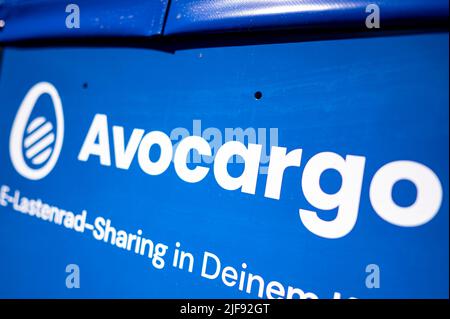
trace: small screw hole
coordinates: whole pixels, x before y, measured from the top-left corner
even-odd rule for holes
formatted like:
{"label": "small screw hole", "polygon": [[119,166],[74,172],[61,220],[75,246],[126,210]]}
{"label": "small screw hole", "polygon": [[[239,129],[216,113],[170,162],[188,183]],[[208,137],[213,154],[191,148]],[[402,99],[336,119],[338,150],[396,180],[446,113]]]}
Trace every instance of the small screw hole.
{"label": "small screw hole", "polygon": [[260,100],[262,97],[262,92],[258,91],[254,93],[254,96],[256,100]]}

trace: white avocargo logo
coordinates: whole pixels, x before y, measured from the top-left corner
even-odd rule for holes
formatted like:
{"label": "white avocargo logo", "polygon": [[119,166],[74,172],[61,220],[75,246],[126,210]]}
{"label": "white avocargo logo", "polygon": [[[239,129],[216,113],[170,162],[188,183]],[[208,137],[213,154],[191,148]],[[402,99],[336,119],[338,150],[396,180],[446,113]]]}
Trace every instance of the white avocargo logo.
{"label": "white avocargo logo", "polygon": [[[302,168],[301,180],[299,180],[300,191],[305,199],[297,214],[306,229],[318,236],[330,239],[342,238],[350,233],[356,224],[359,213],[362,192],[366,191],[373,209],[379,217],[391,224],[402,227],[418,227],[431,221],[440,210],[443,197],[442,185],[437,175],[428,167],[418,162],[407,160],[398,160],[386,163],[377,170],[373,176],[365,176],[366,157],[359,155],[348,155],[344,157],[334,152],[326,151],[318,153],[302,162],[303,148],[291,149],[271,145],[265,184],[264,197],[275,200],[281,200],[283,180],[288,168]],[[135,128],[129,131],[129,140],[125,139],[125,127],[114,124],[110,131],[107,114],[96,114],[93,119],[78,155],[78,161],[87,162],[90,157],[98,157],[100,165],[111,166],[113,151],[114,166],[119,169],[128,170],[135,159],[143,172],[152,176],[163,174],[172,163],[176,173],[181,180],[188,183],[199,183],[209,174],[213,174],[218,186],[228,191],[240,191],[247,194],[256,195],[261,163],[262,145],[255,143],[246,144],[233,140],[222,144],[213,156],[212,147],[205,138],[198,136],[190,136],[184,137],[174,145],[168,135],[160,131],[147,131]],[[58,159],[62,146],[64,134],[64,121],[61,99],[54,86],[46,82],[40,82],[32,87],[26,95],[18,111],[12,127],[10,138],[10,154],[13,165],[20,175],[31,180],[39,180],[48,175],[54,167]],[[393,187],[402,179],[411,182],[416,188],[415,200],[407,206],[400,205],[393,199]],[[328,170],[337,171],[341,178],[341,186],[334,194],[323,191],[320,181],[322,174]],[[55,116],[54,123],[34,109],[39,98],[46,93],[51,97]],[[231,176],[227,169],[234,155],[242,159],[244,166],[240,176]],[[198,162],[195,166],[189,165],[189,156],[193,151],[212,160],[205,162]],[[150,150],[157,146],[161,151],[158,159],[150,158]],[[332,211],[336,218],[330,220],[322,219],[320,214]],[[363,178],[371,178],[367,189],[363,188]]]}
{"label": "white avocargo logo", "polygon": [[[57,162],[62,146],[64,134],[64,120],[61,99],[55,87],[51,84],[47,82],[40,82],[35,85],[28,91],[19,108],[12,127],[10,138],[10,156],[14,167],[19,174],[31,180],[38,180],[43,178],[49,174]],[[30,121],[30,117],[37,101],[44,94],[48,94],[51,98],[55,114],[56,121],[55,126],[43,116],[37,116]],[[37,167],[36,168],[30,167],[26,162],[25,158]]]}
{"label": "white avocargo logo", "polygon": [[[175,148],[168,134],[160,131],[152,131],[146,132],[142,129],[133,128],[127,142],[125,138],[125,127],[117,125],[112,125],[112,137],[110,133],[107,114],[96,114],[92,122],[78,156],[78,160],[85,162],[92,156],[98,157],[100,164],[106,166],[112,166],[111,151],[113,151],[115,168],[128,170],[136,157],[139,166],[143,172],[151,176],[163,174],[173,162],[173,167],[180,180],[189,183],[199,183],[211,172],[220,188],[230,191],[240,191],[247,194],[256,195],[262,148],[261,144],[251,143],[247,146],[237,141],[229,141],[219,147],[211,163],[199,163],[194,167],[188,165],[189,154],[195,150],[202,156],[212,156],[212,149],[207,140],[199,136],[189,136],[179,141]],[[308,204],[298,209],[299,219],[308,230],[321,237],[335,239],[343,237],[350,233],[356,224],[359,212],[366,160],[365,156],[349,155],[343,156],[326,150],[317,154],[305,161],[299,188]],[[375,212],[385,221],[401,227],[416,227],[428,223],[438,212],[441,206],[443,195],[442,186],[438,177],[430,168],[418,162],[406,160],[399,160],[384,164],[372,177],[369,188],[369,198]],[[269,162],[265,184],[264,197],[280,201],[282,194],[283,179],[288,167],[301,168],[303,150],[300,148],[289,151],[285,147],[271,146]],[[416,197],[413,203],[406,207],[397,204],[393,197],[394,184],[403,180],[410,181],[416,188]],[[320,181],[322,174],[328,170],[335,170],[340,174],[342,183],[339,190],[331,195],[322,189]],[[244,168],[240,176],[231,176],[228,171],[228,165],[234,156],[242,157]],[[160,157],[155,160],[150,157],[150,149],[157,146],[160,150]],[[322,219],[318,212],[323,214],[329,211],[337,216],[332,220]]]}

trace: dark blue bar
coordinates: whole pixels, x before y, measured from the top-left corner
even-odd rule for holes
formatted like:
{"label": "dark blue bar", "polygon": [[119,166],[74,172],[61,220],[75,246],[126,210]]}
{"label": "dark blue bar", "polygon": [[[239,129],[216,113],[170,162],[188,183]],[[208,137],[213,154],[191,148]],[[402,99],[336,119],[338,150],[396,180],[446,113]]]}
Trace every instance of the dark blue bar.
{"label": "dark blue bar", "polygon": [[[135,0],[131,1],[115,0],[78,0],[74,2],[62,0],[29,0],[25,1],[9,0],[0,0],[0,19],[4,21],[4,27],[0,31],[0,42],[22,40],[49,38],[73,38],[96,37],[125,37],[142,36],[149,37],[161,34],[163,27],[168,0]],[[80,28],[67,28],[66,19],[70,12],[66,13],[66,6],[71,3],[78,5],[80,13]]]}

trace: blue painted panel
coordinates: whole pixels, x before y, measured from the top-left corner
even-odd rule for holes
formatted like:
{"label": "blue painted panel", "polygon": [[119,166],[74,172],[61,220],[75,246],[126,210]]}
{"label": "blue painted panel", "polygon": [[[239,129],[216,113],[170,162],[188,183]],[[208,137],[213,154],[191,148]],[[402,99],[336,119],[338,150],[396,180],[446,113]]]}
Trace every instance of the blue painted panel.
{"label": "blue painted panel", "polygon": [[296,0],[172,0],[170,9],[165,34],[171,34],[226,31],[233,30],[244,30],[304,27],[328,27],[335,28],[341,25],[364,28],[367,15],[366,8],[369,4],[377,4],[380,9],[381,25],[400,25],[406,23],[411,25],[413,20],[417,23],[422,20],[428,20],[432,21],[441,20],[446,21],[449,12],[448,1],[444,0],[434,0],[430,1],[414,0],[348,1]]}
{"label": "blue painted panel", "polygon": [[[17,189],[22,197],[36,199],[79,214],[86,209],[89,224],[100,216],[111,219],[113,227],[135,234],[141,229],[142,236],[168,245],[164,269],[156,269],[149,258],[96,239],[88,228],[78,232],[29,214],[16,211],[10,202],[0,202],[0,297],[230,297],[234,298],[257,297],[257,283],[249,293],[223,284],[221,279],[208,279],[201,276],[203,251],[208,251],[220,257],[223,267],[230,265],[240,271],[246,262],[246,272],[262,276],[267,283],[272,280],[316,294],[321,298],[331,298],[336,290],[345,298],[406,298],[449,297],[449,116],[448,33],[393,37],[186,50],[173,54],[139,49],[5,49],[0,85],[0,187],[7,185],[11,197]],[[134,128],[171,134],[175,128],[186,128],[188,134],[207,135],[217,131],[225,135],[227,128],[267,129],[257,135],[291,150],[302,148],[301,166],[288,168],[285,173],[279,201],[265,197],[266,174],[259,173],[255,195],[226,190],[218,184],[212,170],[213,164],[202,161],[202,165],[211,169],[205,179],[197,183],[187,183],[179,178],[172,163],[162,175],[152,176],[142,171],[136,154],[128,169],[118,169],[114,154],[112,126],[123,126],[127,143]],[[352,231],[340,239],[325,239],[309,231],[299,217],[298,208],[315,210],[306,198],[302,180],[306,165],[317,153],[325,152],[366,157],[357,221]],[[44,81],[51,83],[59,93],[64,114],[64,139],[59,158],[49,174],[38,181],[25,178],[11,163],[9,142],[12,126],[22,100],[34,85]],[[375,174],[384,164],[400,160],[416,161],[431,169],[439,179],[443,192],[442,201],[435,217],[419,227],[399,227],[382,219],[375,211],[369,195],[370,184]],[[96,114],[107,115],[112,165],[101,165],[98,156],[93,155],[85,162],[77,158]],[[171,266],[177,241],[195,257],[192,273]],[[410,206],[417,195],[409,183],[399,183],[392,191],[398,205]],[[54,124],[55,116],[49,95],[38,99],[32,118],[43,116]],[[67,264],[77,264],[80,268],[80,289],[66,289]],[[369,263],[380,267],[380,289],[368,289],[365,283]],[[332,194],[339,188],[340,176],[331,170],[321,178],[321,187]],[[337,215],[335,210],[319,212],[320,219],[331,220]],[[243,164],[229,164],[230,173],[238,175]],[[269,128],[277,129],[278,140],[269,139]],[[259,101],[253,97],[258,90],[263,94]],[[181,137],[173,134],[174,143]]]}
{"label": "blue painted panel", "polygon": [[0,19],[5,20],[5,27],[0,32],[0,41],[25,40],[29,39],[54,38],[112,37],[151,36],[161,34],[168,0],[140,0],[134,1],[108,0],[80,0],[76,2],[80,10],[80,28],[66,28],[66,18],[70,15],[66,11],[66,6],[71,2],[60,0],[0,0]]}
{"label": "blue painted panel", "polygon": [[[60,0],[28,1],[0,0],[0,17],[6,24],[0,32],[0,41],[11,41],[50,38],[119,37],[149,37],[163,33],[169,35],[188,33],[219,32],[234,30],[246,31],[251,30],[284,28],[356,26],[363,27],[367,16],[366,6],[374,2],[370,1],[265,0],[174,0],[168,9],[168,0],[144,0],[125,2],[120,0],[106,1],[97,1],[81,0],[76,3],[80,9],[80,28],[67,28],[65,22],[68,15],[65,10],[68,2]],[[448,1],[442,0],[425,1],[421,0],[406,1],[402,0],[382,0],[375,3],[379,6],[382,26],[407,24],[413,26],[424,21],[447,21],[449,8]],[[165,26],[165,15],[168,10],[168,19]]]}

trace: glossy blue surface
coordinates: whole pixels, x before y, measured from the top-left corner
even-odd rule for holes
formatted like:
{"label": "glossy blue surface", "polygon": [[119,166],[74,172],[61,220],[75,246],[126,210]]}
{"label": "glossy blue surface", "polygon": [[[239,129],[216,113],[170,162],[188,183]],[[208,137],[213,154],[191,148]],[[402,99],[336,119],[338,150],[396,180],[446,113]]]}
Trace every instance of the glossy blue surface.
{"label": "glossy blue surface", "polygon": [[80,28],[67,28],[65,21],[69,13],[66,13],[66,6],[72,2],[61,0],[0,0],[0,19],[5,20],[5,28],[0,31],[0,41],[6,41],[51,38],[66,38],[144,36],[149,37],[160,34],[162,30],[168,0],[135,0],[131,1],[113,0],[80,0],[75,2],[80,8]]}
{"label": "glossy blue surface", "polygon": [[[241,262],[247,262],[247,271],[328,298],[337,290],[346,298],[449,298],[449,268],[449,38],[447,33],[419,35],[187,50],[169,54],[151,50],[123,49],[5,49],[0,83],[0,184],[20,190],[22,195],[42,200],[76,212],[86,209],[90,223],[97,216],[110,218],[114,226],[133,232],[142,229],[145,237],[169,244],[168,264],[177,241],[197,258],[192,273],[169,266],[161,270],[155,269],[147,258],[96,240],[89,232],[81,233],[0,206],[0,297],[79,297],[234,298],[257,297],[255,289],[251,295],[200,275],[202,253],[206,250],[218,255],[224,264],[240,269]],[[174,128],[183,127],[192,131],[193,120],[202,120],[202,128],[278,128],[278,146],[303,149],[302,166],[286,170],[280,201],[264,197],[265,174],[259,176],[255,195],[223,190],[210,173],[201,183],[189,184],[179,179],[172,164],[163,175],[150,176],[142,172],[135,157],[128,171],[101,165],[96,155],[82,163],[77,157],[93,118],[98,113],[106,114],[110,125],[124,125],[127,141],[133,128],[164,131],[168,135]],[[304,166],[313,155],[324,151],[365,156],[366,162],[358,220],[352,232],[343,238],[331,240],[315,236],[299,221],[298,208],[312,209],[302,193],[301,179]],[[60,157],[53,171],[41,181],[30,181],[19,175],[12,165],[8,148],[9,133],[18,108],[29,88],[40,81],[49,81],[57,88],[61,97],[65,116],[65,137]],[[443,199],[439,212],[431,221],[420,227],[404,228],[387,223],[376,214],[369,200],[369,184],[376,171],[386,163],[404,159],[420,162],[434,171],[442,183]],[[80,266],[81,289],[67,289],[65,266],[73,263]],[[381,272],[381,288],[366,289],[366,265],[378,264]],[[416,193],[411,185],[399,183],[393,195],[399,203],[407,206]],[[320,183],[325,190],[333,192],[339,184],[339,175],[327,174]],[[334,218],[332,212],[321,212],[322,218]],[[256,90],[264,95],[259,101],[254,98]],[[232,171],[241,168],[238,164],[229,164]],[[43,108],[50,102],[42,98]]]}
{"label": "glossy blue surface", "polygon": [[369,4],[377,4],[380,9],[381,25],[400,25],[406,22],[410,25],[412,21],[444,19],[448,18],[448,0],[433,0],[429,1],[417,0],[347,1],[331,0],[327,1],[319,0],[191,0],[173,0],[171,4],[165,34],[169,34],[228,31],[232,30],[247,31],[245,30],[303,27],[313,28],[317,26],[335,28],[343,25],[364,28],[367,15],[366,8]]}
{"label": "glossy blue surface", "polygon": [[[410,28],[424,21],[433,22],[447,20],[449,11],[448,0],[383,0],[379,1],[289,0],[172,0],[168,9],[168,0],[142,0],[134,1],[112,0],[102,0],[98,1],[82,0],[76,2],[80,9],[81,25],[80,29],[67,29],[65,23],[67,1],[57,0],[28,0],[24,1],[10,0],[0,0],[0,17],[7,25],[0,32],[0,41],[11,41],[31,39],[56,38],[113,37],[150,37],[161,34],[170,35],[189,33],[220,32],[234,30],[241,31],[284,28],[308,28],[325,27],[333,29],[342,26],[364,28],[367,15],[366,6],[375,2],[380,8],[381,27],[407,24]],[[164,21],[167,13],[169,17]]]}

